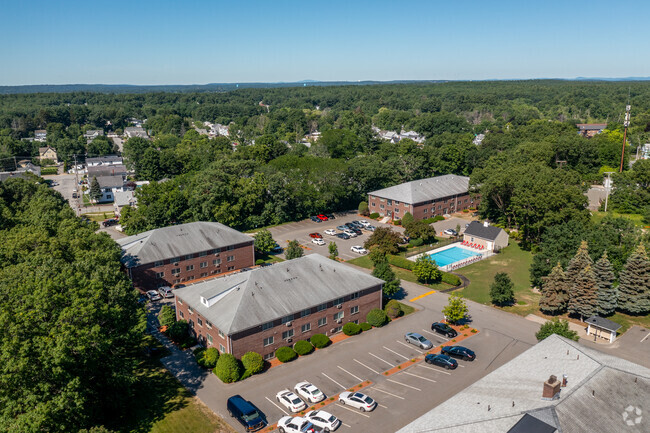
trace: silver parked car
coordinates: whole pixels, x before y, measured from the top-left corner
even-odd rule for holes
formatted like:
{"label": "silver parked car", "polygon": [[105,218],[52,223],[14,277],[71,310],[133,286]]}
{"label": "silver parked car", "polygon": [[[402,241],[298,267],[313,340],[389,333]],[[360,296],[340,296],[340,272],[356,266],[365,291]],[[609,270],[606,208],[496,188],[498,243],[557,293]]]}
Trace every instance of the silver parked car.
{"label": "silver parked car", "polygon": [[431,341],[427,339],[423,336],[417,333],[410,332],[405,334],[405,342],[416,345],[422,349],[428,350],[434,347]]}

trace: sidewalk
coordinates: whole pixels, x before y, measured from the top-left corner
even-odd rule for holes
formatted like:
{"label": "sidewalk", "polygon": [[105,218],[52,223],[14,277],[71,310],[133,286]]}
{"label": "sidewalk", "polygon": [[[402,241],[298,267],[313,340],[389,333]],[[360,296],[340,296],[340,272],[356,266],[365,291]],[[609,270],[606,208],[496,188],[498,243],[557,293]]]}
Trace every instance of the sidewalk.
{"label": "sidewalk", "polygon": [[[583,326],[569,321],[569,329],[575,331],[579,336],[581,341],[588,341],[593,343],[594,341],[593,336],[587,336],[586,331],[587,326],[586,324]],[[548,320],[542,317],[538,316],[534,314],[530,314],[525,317],[528,320],[539,323],[541,325],[547,322]],[[599,339],[595,342],[598,344],[609,345],[609,342],[603,339]]]}

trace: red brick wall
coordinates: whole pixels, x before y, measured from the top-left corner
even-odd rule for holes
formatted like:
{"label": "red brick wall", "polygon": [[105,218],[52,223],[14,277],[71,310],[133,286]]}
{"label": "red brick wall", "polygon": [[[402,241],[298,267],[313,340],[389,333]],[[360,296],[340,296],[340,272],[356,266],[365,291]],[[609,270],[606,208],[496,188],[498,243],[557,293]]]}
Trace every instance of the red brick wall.
{"label": "red brick wall", "polygon": [[[214,347],[220,350],[220,345],[222,345],[225,352],[229,353],[229,346],[226,335],[220,336],[218,328],[208,321],[201,315],[195,311],[190,312],[190,307],[184,302],[178,298],[176,298],[176,316],[177,320],[187,320],[191,328],[191,334],[207,347]],[[212,341],[210,342],[208,335],[212,336]]]}
{"label": "red brick wall", "polygon": [[[478,208],[480,201],[480,195],[477,195],[473,200],[468,193],[458,196],[451,196],[436,200],[432,203],[411,205],[400,201],[397,205],[394,200],[389,207],[387,200],[376,196],[368,195],[369,209],[370,213],[376,212],[383,216],[387,215],[387,211],[392,211],[394,219],[401,219],[406,212],[410,212],[416,220],[428,218],[439,215],[449,214],[471,208]],[[399,212],[394,211],[399,208]],[[427,212],[423,212],[426,208]],[[383,204],[383,209],[380,208]],[[438,209],[439,205],[442,208]]]}
{"label": "red brick wall", "polygon": [[[206,251],[204,256],[200,256],[199,250],[193,254],[193,258],[188,259],[183,255],[178,262],[172,262],[170,258],[164,260],[162,265],[154,263],[145,264],[131,269],[129,273],[135,287],[144,291],[163,286],[171,286],[178,283],[182,283],[209,276],[217,275],[228,271],[231,266],[235,270],[253,266],[255,261],[254,254],[253,240],[247,243],[235,245],[231,251],[224,247],[216,254]],[[171,273],[174,268],[180,268],[180,273],[176,275]],[[228,262],[228,256],[234,256],[234,261]],[[219,265],[213,264],[214,260],[222,260]],[[156,277],[161,271],[165,275],[161,278]],[[201,264],[207,262],[207,266],[202,269]],[[187,266],[193,266],[193,270],[187,270]]]}

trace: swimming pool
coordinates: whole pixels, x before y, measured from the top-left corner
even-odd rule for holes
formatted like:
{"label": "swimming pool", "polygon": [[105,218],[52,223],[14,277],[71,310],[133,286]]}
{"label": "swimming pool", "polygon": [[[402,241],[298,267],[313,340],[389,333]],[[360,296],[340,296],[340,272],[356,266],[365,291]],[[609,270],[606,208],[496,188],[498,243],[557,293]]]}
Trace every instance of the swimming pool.
{"label": "swimming pool", "polygon": [[463,248],[457,247],[452,247],[436,253],[428,254],[436,263],[440,267],[447,266],[447,265],[470,258],[481,255],[481,253],[471,251]]}

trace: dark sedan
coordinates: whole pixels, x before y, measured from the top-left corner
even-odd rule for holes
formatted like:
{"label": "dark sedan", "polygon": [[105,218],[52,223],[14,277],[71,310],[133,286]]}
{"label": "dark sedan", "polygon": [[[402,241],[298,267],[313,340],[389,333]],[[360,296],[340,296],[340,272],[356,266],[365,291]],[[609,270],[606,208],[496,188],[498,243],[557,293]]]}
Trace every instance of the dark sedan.
{"label": "dark sedan", "polygon": [[446,355],[442,354],[428,354],[425,358],[425,362],[429,364],[436,365],[442,367],[446,369],[455,369],[459,366],[456,360]]}
{"label": "dark sedan", "polygon": [[324,215],[329,219],[330,220],[336,219],[334,218],[336,217],[332,214],[328,214],[330,213]]}
{"label": "dark sedan", "polygon": [[321,222],[321,218],[320,220],[317,216],[312,216],[310,217],[311,221],[319,223]]}
{"label": "dark sedan", "polygon": [[456,331],[448,325],[444,323],[436,322],[431,325],[431,330],[440,334],[444,335],[449,338],[453,338],[457,336],[458,335]]}
{"label": "dark sedan", "polygon": [[473,361],[476,357],[475,352],[469,349],[462,346],[444,346],[441,350],[443,354],[450,356],[454,358],[461,359],[465,361]]}
{"label": "dark sedan", "polygon": [[345,233],[340,233],[336,234],[336,236],[341,239],[346,240],[350,239],[350,236]]}

